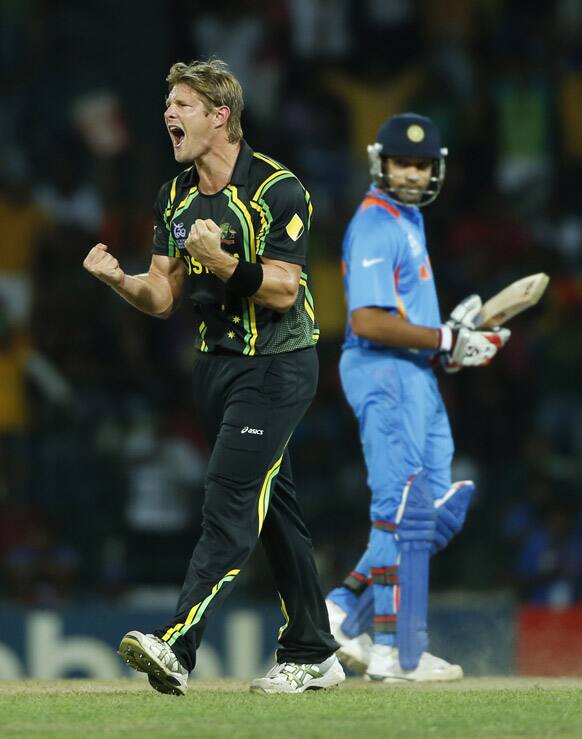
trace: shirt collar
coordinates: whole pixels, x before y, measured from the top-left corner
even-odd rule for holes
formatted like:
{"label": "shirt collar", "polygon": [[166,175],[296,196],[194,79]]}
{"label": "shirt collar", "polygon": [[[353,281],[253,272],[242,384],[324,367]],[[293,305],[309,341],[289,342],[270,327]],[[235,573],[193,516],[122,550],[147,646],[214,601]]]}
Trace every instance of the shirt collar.
{"label": "shirt collar", "polygon": [[369,189],[368,194],[383,199],[393,207],[410,219],[417,220],[420,213],[418,206],[412,205],[404,205],[392,199],[386,191],[374,184]]}
{"label": "shirt collar", "polygon": [[241,142],[241,147],[231,178],[231,184],[236,185],[246,185],[249,178],[250,168],[253,158],[254,152],[244,139]]}

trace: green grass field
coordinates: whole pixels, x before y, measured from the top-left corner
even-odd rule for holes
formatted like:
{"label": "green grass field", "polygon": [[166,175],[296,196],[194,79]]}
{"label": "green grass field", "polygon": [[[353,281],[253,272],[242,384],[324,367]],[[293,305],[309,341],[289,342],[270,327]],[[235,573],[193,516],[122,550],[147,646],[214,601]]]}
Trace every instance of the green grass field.
{"label": "green grass field", "polygon": [[393,686],[371,685],[360,679],[349,679],[339,690],[311,692],[296,696],[263,696],[248,693],[248,683],[237,681],[192,681],[188,696],[181,698],[157,694],[141,681],[127,679],[114,682],[86,681],[34,681],[0,682],[0,736],[39,739],[46,737],[195,737],[199,739],[209,737],[322,738],[396,737],[461,738],[482,737],[582,737],[582,680],[498,678],[474,678],[455,684],[428,686]]}

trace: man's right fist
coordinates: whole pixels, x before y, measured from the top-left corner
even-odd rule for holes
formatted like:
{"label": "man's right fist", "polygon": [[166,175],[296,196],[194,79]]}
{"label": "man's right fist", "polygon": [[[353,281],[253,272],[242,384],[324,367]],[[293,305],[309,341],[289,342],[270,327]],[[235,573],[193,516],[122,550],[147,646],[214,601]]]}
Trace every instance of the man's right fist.
{"label": "man's right fist", "polygon": [[94,276],[105,283],[113,287],[118,287],[123,284],[125,275],[119,264],[118,260],[108,252],[108,248],[105,244],[99,243],[92,248],[83,262],[83,267]]}

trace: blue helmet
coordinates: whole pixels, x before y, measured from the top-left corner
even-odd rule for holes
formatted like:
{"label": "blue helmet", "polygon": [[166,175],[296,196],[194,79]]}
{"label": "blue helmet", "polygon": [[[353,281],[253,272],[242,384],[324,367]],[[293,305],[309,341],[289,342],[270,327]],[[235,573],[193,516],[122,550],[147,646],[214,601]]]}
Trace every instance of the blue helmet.
{"label": "blue helmet", "polygon": [[382,125],[378,133],[376,142],[368,146],[370,173],[375,183],[389,192],[391,197],[398,202],[402,202],[391,188],[388,175],[384,171],[383,160],[393,157],[430,158],[433,162],[432,174],[428,187],[420,193],[418,205],[422,206],[431,202],[439,195],[444,179],[447,150],[441,146],[440,132],[430,118],[409,112],[394,116]]}

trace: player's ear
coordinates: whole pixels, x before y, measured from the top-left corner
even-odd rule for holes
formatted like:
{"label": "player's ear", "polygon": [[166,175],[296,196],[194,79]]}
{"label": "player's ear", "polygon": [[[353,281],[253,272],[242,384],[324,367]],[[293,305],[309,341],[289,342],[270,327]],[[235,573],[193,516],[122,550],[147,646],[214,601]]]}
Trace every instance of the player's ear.
{"label": "player's ear", "polygon": [[219,106],[214,109],[214,119],[216,128],[222,127],[227,125],[228,120],[230,116],[230,108],[227,106]]}

